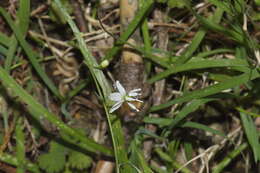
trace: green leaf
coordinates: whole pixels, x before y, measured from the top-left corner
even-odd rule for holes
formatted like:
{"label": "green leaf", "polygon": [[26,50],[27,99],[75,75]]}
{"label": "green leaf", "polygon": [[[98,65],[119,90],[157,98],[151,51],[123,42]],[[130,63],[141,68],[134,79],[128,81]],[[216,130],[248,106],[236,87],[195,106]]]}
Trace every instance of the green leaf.
{"label": "green leaf", "polygon": [[155,3],[154,0],[146,0],[146,1],[138,11],[135,16],[135,17],[128,26],[125,31],[121,34],[119,39],[116,42],[112,48],[107,52],[105,56],[102,60],[102,61],[107,60],[111,61],[115,56],[121,49],[123,44],[121,43],[125,43],[128,39],[134,32],[140,23],[144,19],[144,15],[145,16],[149,13],[152,6]]}
{"label": "green leaf", "polygon": [[183,1],[177,0],[168,0],[167,5],[168,3],[169,8],[182,8],[186,6],[186,5],[185,1],[181,0]]}
{"label": "green leaf", "polygon": [[19,1],[19,7],[18,14],[17,12],[18,18],[19,28],[24,35],[27,31],[29,26],[30,12],[30,0],[21,0],[23,1]]}
{"label": "green leaf", "polygon": [[206,98],[202,99],[198,99],[198,100],[196,99],[192,101],[188,104],[186,104],[178,114],[177,116],[173,118],[170,122],[170,128],[173,128],[174,127],[185,118],[191,113],[196,111],[200,106],[206,104],[208,102],[215,100],[214,98]]}
{"label": "green leaf", "polygon": [[173,100],[170,100],[169,102],[156,106],[151,107],[150,112],[157,111],[168,107],[174,104],[186,102],[191,100],[205,97],[218,93],[224,90],[238,86],[245,83],[249,81],[260,77],[258,70],[252,70],[248,73],[244,73],[244,74],[233,77],[228,80],[219,83],[208,87],[206,88],[195,91],[185,94],[182,96]]}
{"label": "green leaf", "polygon": [[146,161],[142,151],[140,149],[135,142],[133,144],[132,142],[131,149],[131,154],[130,159],[132,164],[139,166],[137,167],[135,172],[150,173],[152,173],[152,171],[149,167]]}
{"label": "green leaf", "polygon": [[185,155],[187,159],[187,160],[191,160],[192,159],[193,147],[191,143],[189,142],[184,142],[184,145]]}
{"label": "green leaf", "polygon": [[17,48],[18,43],[14,34],[13,37],[12,35],[8,44],[9,48],[8,46],[8,52],[6,54],[5,64],[4,67],[5,65],[5,69],[9,74],[11,70],[11,67],[13,60],[15,57],[15,55]]}
{"label": "green leaf", "polygon": [[80,170],[89,168],[91,166],[92,160],[90,157],[82,153],[76,151],[72,151],[70,155],[69,156],[68,163],[71,168],[78,169]]}
{"label": "green leaf", "polygon": [[249,144],[245,143],[240,144],[242,145],[236,146],[234,150],[226,154],[226,157],[219,163],[215,166],[213,167],[212,172],[213,173],[221,173],[225,167],[229,165],[231,161],[235,159],[235,157],[236,157],[245,150],[248,146],[248,145]]}
{"label": "green leaf", "polygon": [[[66,20],[61,10],[54,1],[51,1],[50,9],[52,10],[49,11],[49,15],[53,21],[58,23],[61,24],[66,24]],[[71,5],[68,0],[61,0],[62,5],[65,7],[69,14],[71,14],[73,10],[72,6]]]}
{"label": "green leaf", "polygon": [[51,153],[53,154],[42,154],[38,159],[39,164],[40,168],[44,170],[48,173],[55,173],[59,172],[64,168],[65,164],[65,155],[64,155],[60,153],[54,153],[56,154]]}
{"label": "green leaf", "polygon": [[41,169],[43,169],[48,173],[54,173],[59,172],[64,168],[66,161],[66,157],[67,149],[62,145],[56,142],[52,141],[50,144],[50,149],[48,153],[40,155],[38,159],[38,162]]}
{"label": "green leaf", "polygon": [[255,0],[256,5],[259,6],[260,6],[260,0]]}
{"label": "green leaf", "polygon": [[260,160],[260,147],[259,138],[259,134],[253,121],[251,117],[243,112],[240,112],[240,116],[243,124],[248,141],[253,151],[255,163],[256,162]]}
{"label": "green leaf", "polygon": [[238,111],[251,116],[254,118],[260,117],[260,114],[257,114],[253,112],[250,112],[241,108],[242,107],[237,107],[236,110],[238,110]]}
{"label": "green leaf", "polygon": [[156,2],[161,3],[165,3],[169,0],[156,0]]}
{"label": "green leaf", "polygon": [[10,40],[10,38],[6,35],[0,32],[0,44],[4,44],[3,45],[8,47],[8,44]]}
{"label": "green leaf", "polygon": [[178,140],[175,140],[171,141],[168,145],[168,152],[171,157],[175,159],[176,159],[177,154],[180,144],[180,140],[176,139]]}
{"label": "green leaf", "polygon": [[23,127],[24,120],[23,122],[23,117],[19,117],[17,121],[16,122],[15,135],[16,133],[16,156],[19,163],[18,167],[17,168],[17,173],[24,173],[26,169],[25,162],[25,135],[23,129],[24,131],[24,125]]}
{"label": "green leaf", "polygon": [[155,138],[159,140],[163,140],[165,139],[159,136],[153,132],[152,132],[145,128],[141,127],[140,127],[138,131],[136,133],[138,136],[140,134],[148,136]]}
{"label": "green leaf", "polygon": [[208,1],[215,5],[219,8],[223,9],[224,11],[230,14],[232,14],[232,12],[229,5],[230,5],[227,1],[217,0],[210,0]]}
{"label": "green leaf", "polygon": [[204,98],[202,99],[196,99],[185,105],[179,113],[173,118],[162,118],[146,117],[144,118],[144,122],[148,123],[157,124],[162,127],[167,126],[169,126],[170,129],[174,128],[176,125],[191,113],[195,111],[202,105],[208,102],[215,100],[217,98]]}
{"label": "green leaf", "polygon": [[[0,161],[6,163],[7,163],[14,166],[18,166],[20,164],[16,156],[13,156],[9,154],[3,153],[0,156]],[[31,171],[29,172],[40,173],[40,171],[38,165],[30,162],[27,160],[25,160],[25,162],[27,170]]]}
{"label": "green leaf", "polygon": [[[201,28],[195,35],[192,40],[188,47],[186,49],[178,59],[175,63],[175,65],[178,65],[183,64],[191,59],[194,53],[198,48],[202,42],[207,32],[208,31],[204,28]],[[221,8],[217,8],[217,9],[213,15],[208,18],[207,17],[207,21],[211,21],[210,22],[214,21],[216,24],[219,23],[223,15],[223,10]],[[192,12],[196,14],[192,9]]]}
{"label": "green leaf", "polygon": [[[58,89],[57,88],[42,68],[37,59],[40,56],[35,52],[24,38],[24,36],[21,30],[15,24],[10,15],[5,9],[0,7],[0,13],[5,19],[14,33],[21,46],[22,47],[35,70],[41,78],[53,93],[55,95],[59,98],[62,99],[62,97],[59,93]],[[25,27],[24,29],[26,29]]]}
{"label": "green leaf", "polygon": [[19,85],[17,83],[10,75],[8,75],[6,71],[0,66],[0,80],[3,85],[11,91],[12,91],[12,93],[10,92],[12,96],[18,96],[21,100],[22,102],[27,104],[28,108],[28,110],[35,119],[39,121],[43,118],[46,119],[55,125],[61,130],[65,132],[65,133],[74,137],[78,140],[82,142],[82,147],[87,150],[93,152],[102,152],[103,154],[112,155],[112,151],[106,147],[100,144],[98,144],[91,139],[83,135],[78,133],[73,129],[71,128],[62,121],[57,118],[57,115],[55,115],[49,112],[44,106],[40,104]]}
{"label": "green leaf", "polygon": [[[184,173],[189,173],[193,172],[191,171],[187,168],[186,167],[180,168],[183,166],[175,160],[167,153],[163,151],[162,150],[161,148],[157,147],[156,149],[155,147],[155,152],[160,158],[162,160],[166,162],[170,163],[170,167],[175,168],[173,169],[177,169],[176,170],[181,168],[181,170],[180,171]],[[169,171],[168,170],[166,171],[171,172],[173,171]]]}
{"label": "green leaf", "polygon": [[180,126],[183,127],[195,128],[209,132],[217,135],[225,137],[226,135],[223,133],[219,131],[214,129],[202,124],[194,122],[186,122],[182,125]]}
{"label": "green leaf", "polygon": [[53,140],[50,144],[50,152],[53,153],[64,153],[64,155],[67,151],[67,149],[62,145],[54,141]]}
{"label": "green leaf", "polygon": [[150,83],[160,80],[169,76],[170,75],[175,74],[179,72],[189,71],[194,70],[211,68],[224,67],[237,67],[236,69],[241,71],[245,71],[245,69],[248,69],[248,65],[246,61],[245,60],[237,59],[208,59],[204,60],[198,59],[193,59],[188,62],[184,64],[176,66],[177,67],[171,68],[170,68],[154,76],[150,79],[147,81]]}
{"label": "green leaf", "polygon": [[[236,29],[230,29],[226,27],[220,25],[214,21],[203,17],[195,13],[194,14],[204,27],[210,30],[212,30],[216,32],[218,32],[225,35],[229,37],[233,40],[236,41],[241,44],[244,45],[245,43],[243,32],[241,28],[239,26],[236,31]],[[233,26],[235,26],[234,24]]]}

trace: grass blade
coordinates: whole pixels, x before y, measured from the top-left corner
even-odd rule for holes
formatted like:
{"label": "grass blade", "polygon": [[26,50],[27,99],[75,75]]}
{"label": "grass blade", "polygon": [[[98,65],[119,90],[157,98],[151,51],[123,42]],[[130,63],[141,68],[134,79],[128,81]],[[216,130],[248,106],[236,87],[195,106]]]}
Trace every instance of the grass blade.
{"label": "grass blade", "polygon": [[147,14],[151,8],[154,2],[154,0],[146,0],[146,1],[138,11],[134,18],[128,26],[127,28],[121,35],[117,42],[116,42],[114,47],[110,50],[108,52],[104,58],[103,60],[106,60],[111,61],[113,58],[120,50],[123,45],[134,32],[135,30],[142,20]]}
{"label": "grass blade", "polygon": [[[175,68],[171,68],[164,71],[154,76],[147,81],[150,83],[152,83],[167,77],[170,75],[180,72],[187,71],[195,70],[200,69],[213,68],[220,67],[242,67],[241,70],[241,71],[245,71],[245,69],[244,68],[248,66],[246,62],[242,60],[236,59],[222,59],[216,60],[218,59],[208,60],[197,60],[196,59],[189,61],[189,62],[182,65],[176,66]],[[238,68],[236,69],[240,70]]]}
{"label": "grass blade", "polygon": [[21,0],[23,1],[19,1],[19,9],[17,13],[18,21],[19,28],[22,34],[25,34],[27,31],[29,27],[30,17],[30,0]]}
{"label": "grass blade", "polygon": [[[17,13],[17,21],[18,21],[16,25],[19,26],[20,29],[22,34],[26,35],[26,33],[28,29],[29,25],[30,9],[30,0],[22,0],[24,1],[19,1],[19,9]],[[5,62],[5,68],[8,73],[10,73],[12,62],[15,56],[14,57],[18,44],[17,40],[14,34],[10,39],[8,46],[9,47]]]}
{"label": "grass blade", "polygon": [[194,14],[197,18],[203,25],[205,27],[211,30],[227,35],[227,36],[241,44],[243,44],[244,39],[243,36],[242,30],[238,31],[236,30],[232,30],[227,28],[220,25],[214,21],[209,20],[199,15],[194,12]]}
{"label": "grass blade", "polygon": [[170,163],[174,169],[175,168],[177,170],[181,168],[180,172],[185,173],[191,173],[191,171],[187,168],[186,167],[180,168],[183,166],[175,160],[173,159],[172,158],[169,154],[162,151],[161,148],[156,148],[155,151],[159,156],[161,159],[165,161]]}
{"label": "grass blade", "polygon": [[8,44],[10,40],[10,38],[4,34],[0,32],[0,43],[7,47],[8,47]]}
{"label": "grass blade", "polygon": [[[12,156],[13,155],[5,154],[7,153],[2,153],[0,156],[0,160],[4,162],[14,166],[17,166],[21,163],[19,163],[17,158]],[[39,167],[37,165],[30,162],[26,160],[25,161],[25,162],[27,170],[28,170],[35,173],[40,173]]]}
{"label": "grass blade", "polygon": [[6,57],[4,66],[6,71],[9,73],[10,73],[11,69],[12,62],[15,57],[15,53],[18,45],[18,43],[14,35],[10,38],[10,39],[8,51]]}
{"label": "grass blade", "polygon": [[240,115],[243,125],[248,141],[253,151],[255,163],[256,162],[260,160],[260,147],[259,138],[259,134],[253,121],[251,117],[251,116],[248,115],[242,112],[240,112]]}
{"label": "grass blade", "polygon": [[234,53],[234,50],[232,49],[219,48],[221,49],[216,49],[212,50],[199,53],[194,57],[197,58],[205,58],[209,56],[211,56],[215,54],[226,53]]}
{"label": "grass blade", "polygon": [[212,173],[221,173],[226,166],[237,156],[244,150],[246,149],[248,145],[245,143],[242,144],[234,149],[234,150],[227,154],[227,157],[226,157],[218,164],[213,168]]}
{"label": "grass blade", "polygon": [[17,26],[15,25],[10,16],[6,11],[6,10],[0,7],[0,13],[6,20],[9,25],[13,31],[15,35],[21,46],[25,52],[29,59],[31,63],[35,70],[48,87],[52,92],[54,95],[61,99],[62,99],[62,96],[60,96],[59,92],[55,85],[53,83],[49,78],[40,65],[37,60],[37,57],[39,57],[36,52],[34,52],[30,46],[25,40],[23,34]]}
{"label": "grass blade", "polygon": [[210,101],[214,100],[214,98],[205,98],[203,99],[197,99],[192,101],[184,107],[183,108],[178,114],[175,118],[161,118],[149,117],[145,117],[144,120],[145,123],[149,123],[156,124],[162,127],[167,126],[170,128],[173,128],[181,121],[191,113],[195,111],[202,105]]}
{"label": "grass blade", "polygon": [[21,117],[19,117],[16,123],[15,133],[16,135],[16,153],[17,159],[19,164],[17,168],[17,173],[23,173],[25,172],[25,168],[26,164],[25,163],[25,136],[23,130],[23,118]]}
{"label": "grass blade", "polygon": [[[196,33],[191,43],[187,48],[185,52],[181,55],[175,63],[177,66],[186,62],[191,58],[193,54],[197,49],[204,38],[204,35],[205,37],[207,31],[203,28]],[[223,10],[221,8],[217,8],[217,9],[214,14],[214,15],[210,17],[209,21],[214,20],[217,24],[221,19],[223,14]]]}
{"label": "grass blade", "polygon": [[160,110],[168,107],[174,104],[186,102],[191,100],[201,98],[215,94],[227,89],[243,84],[249,81],[257,78],[260,77],[258,70],[253,70],[249,73],[245,73],[241,75],[236,76],[231,78],[230,80],[226,81],[210,86],[206,88],[191,92],[191,93],[184,94],[184,95],[180,97],[163,104],[151,107],[150,112],[152,112]]}
{"label": "grass blade", "polygon": [[202,124],[194,122],[185,122],[185,123],[180,126],[182,127],[195,128],[205,131],[209,132],[213,134],[219,135],[220,136],[225,137],[226,135],[219,131],[214,129]]}
{"label": "grass blade", "polygon": [[10,89],[11,90],[13,95],[18,96],[21,101],[25,103],[31,109],[38,113],[36,114],[32,114],[33,117],[39,121],[43,118],[47,119],[48,120],[59,128],[61,129],[68,134],[75,137],[76,138],[85,144],[85,149],[92,152],[99,152],[103,153],[107,155],[112,155],[111,150],[108,149],[102,145],[98,144],[92,140],[78,133],[74,130],[58,119],[57,116],[51,113],[40,104],[30,95],[20,86],[16,83],[14,79],[10,76],[8,74],[1,66],[0,69],[0,80],[5,87],[6,89]]}

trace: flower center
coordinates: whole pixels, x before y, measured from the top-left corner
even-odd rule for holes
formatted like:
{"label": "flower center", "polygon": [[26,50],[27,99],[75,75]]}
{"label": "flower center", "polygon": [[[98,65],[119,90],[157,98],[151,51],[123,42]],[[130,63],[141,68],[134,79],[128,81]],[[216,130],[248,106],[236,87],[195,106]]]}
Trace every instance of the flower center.
{"label": "flower center", "polygon": [[123,98],[124,101],[129,100],[127,99],[132,98],[127,95],[124,95]]}

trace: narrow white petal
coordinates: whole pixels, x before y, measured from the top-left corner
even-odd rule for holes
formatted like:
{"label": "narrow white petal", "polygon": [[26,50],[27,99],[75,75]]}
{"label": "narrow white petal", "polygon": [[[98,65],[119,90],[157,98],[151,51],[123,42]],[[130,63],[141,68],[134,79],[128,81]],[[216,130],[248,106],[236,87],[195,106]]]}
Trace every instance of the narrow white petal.
{"label": "narrow white petal", "polygon": [[115,103],[110,110],[109,113],[112,113],[116,110],[121,106],[123,102],[121,101],[116,103]]}
{"label": "narrow white petal", "polygon": [[116,81],[116,87],[118,91],[119,91],[121,95],[126,95],[126,92],[124,88],[120,83],[119,81]]}
{"label": "narrow white petal", "polygon": [[144,102],[140,100],[135,98],[130,97],[126,97],[125,100],[128,101],[135,101],[143,103]]}
{"label": "narrow white petal", "polygon": [[133,93],[137,93],[141,91],[141,88],[137,88],[139,89],[134,89],[128,92],[130,93],[128,94]]}
{"label": "narrow white petal", "polygon": [[122,95],[118,92],[114,92],[116,93],[112,93],[109,95],[109,99],[113,101],[116,101],[117,102],[122,100]]}
{"label": "narrow white petal", "polygon": [[139,89],[135,89],[130,91],[128,94],[130,97],[135,97],[139,95],[141,95],[141,93],[138,93],[141,91],[140,87]]}
{"label": "narrow white petal", "polygon": [[135,97],[141,95],[140,93],[132,93],[134,92],[130,93],[129,92],[128,96],[133,97]]}
{"label": "narrow white petal", "polygon": [[127,102],[128,105],[133,109],[138,112],[140,111],[135,107],[135,105],[134,104]]}

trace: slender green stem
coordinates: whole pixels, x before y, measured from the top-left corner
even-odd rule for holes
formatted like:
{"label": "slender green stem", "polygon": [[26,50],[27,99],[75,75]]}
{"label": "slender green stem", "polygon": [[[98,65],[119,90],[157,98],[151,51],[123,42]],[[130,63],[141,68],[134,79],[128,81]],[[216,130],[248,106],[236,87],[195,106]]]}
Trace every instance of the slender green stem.
{"label": "slender green stem", "polygon": [[26,169],[24,168],[26,167],[25,160],[25,138],[23,130],[23,118],[21,117],[19,117],[16,123],[16,127],[15,131],[16,137],[16,154],[19,165],[17,167],[17,173],[24,173]]}
{"label": "slender green stem", "polygon": [[218,164],[213,168],[213,172],[211,173],[221,173],[224,168],[236,157],[244,150],[248,147],[248,144],[246,143],[244,143],[242,144],[234,149],[234,150],[227,154],[227,156]]}
{"label": "slender green stem", "polygon": [[106,101],[108,97],[111,92],[111,89],[109,84],[105,76],[101,70],[96,68],[98,65],[95,58],[92,55],[88,49],[80,32],[71,17],[63,6],[59,0],[55,0],[55,2],[60,9],[65,18],[73,32],[76,38],[78,45],[79,48],[84,58],[84,61],[90,71],[96,85],[99,95],[102,99],[108,122],[110,130],[114,148],[115,159],[117,164],[117,170],[119,169],[119,165],[123,164],[128,162],[127,153],[124,144],[125,144],[124,140],[123,131],[121,126],[120,119],[118,119],[116,115],[113,115],[108,113],[108,109],[106,103]]}

